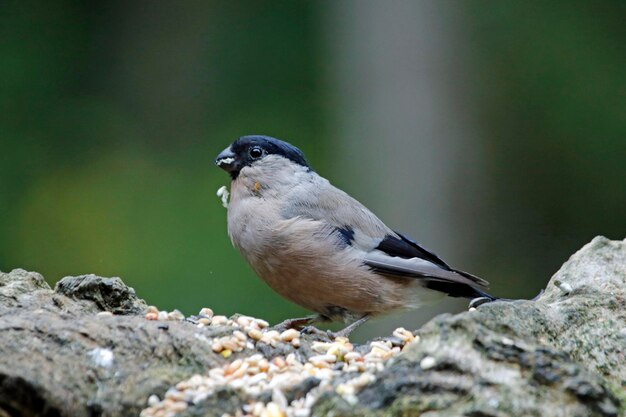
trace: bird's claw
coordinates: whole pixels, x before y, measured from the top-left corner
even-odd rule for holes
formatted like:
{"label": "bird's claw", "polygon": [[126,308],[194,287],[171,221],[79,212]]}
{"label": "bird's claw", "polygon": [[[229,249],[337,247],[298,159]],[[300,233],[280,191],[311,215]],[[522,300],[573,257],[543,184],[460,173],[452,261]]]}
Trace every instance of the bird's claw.
{"label": "bird's claw", "polygon": [[[490,302],[499,301],[507,302],[516,301],[515,299],[499,298],[494,299],[489,297],[479,297],[471,300],[469,304],[469,309],[476,308],[482,305]],[[543,295],[544,291],[543,289],[533,298],[529,301],[536,301]]]}
{"label": "bird's claw", "polygon": [[470,309],[479,307],[481,305],[494,301],[492,298],[486,297],[477,297],[479,298],[475,298],[470,301],[469,306]]}
{"label": "bird's claw", "polygon": [[336,337],[334,332],[333,332],[329,330],[322,330],[312,325],[307,325],[301,329],[301,333],[304,334],[316,336],[325,339],[332,340]]}
{"label": "bird's claw", "polygon": [[306,317],[302,318],[287,319],[271,328],[281,333],[286,330],[291,329],[302,330],[303,328],[310,327],[310,323],[315,321],[315,317]]}

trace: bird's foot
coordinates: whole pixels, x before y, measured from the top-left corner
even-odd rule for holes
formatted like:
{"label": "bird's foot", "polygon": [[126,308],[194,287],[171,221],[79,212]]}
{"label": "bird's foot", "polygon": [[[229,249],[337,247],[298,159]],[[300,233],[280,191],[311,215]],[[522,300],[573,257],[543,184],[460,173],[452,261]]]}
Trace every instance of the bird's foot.
{"label": "bird's foot", "polygon": [[323,330],[311,325],[304,327],[301,331],[301,333],[313,336],[317,339],[330,342],[334,341],[339,337],[343,337],[348,338],[350,331],[346,332],[342,331],[346,329],[344,329],[334,332],[330,330]]}
{"label": "bird's foot", "polygon": [[[472,299],[469,304],[469,309],[475,309],[480,306],[484,304],[496,301],[502,301],[507,302],[516,301],[515,299],[501,298],[493,298],[484,296],[486,297],[480,297]],[[541,296],[544,292],[543,288],[538,294],[529,301],[537,301]]]}
{"label": "bird's foot", "polygon": [[344,338],[348,338],[351,333],[357,328],[367,321],[370,317],[369,315],[365,315],[360,318],[344,328],[338,331],[334,332],[329,330],[325,331],[319,329],[313,326],[306,326],[302,331],[303,333],[310,334],[327,339],[331,340],[331,341],[341,337]]}
{"label": "bird's foot", "polygon": [[328,330],[323,330],[316,327],[312,325],[309,325],[302,328],[301,333],[304,334],[315,336],[322,339],[332,341],[335,337],[335,332]]}
{"label": "bird's foot", "polygon": [[363,324],[370,319],[370,315],[366,314],[347,326],[343,329],[339,331],[335,332],[334,336],[335,338],[340,337],[344,337],[348,338],[351,333],[357,328]]}
{"label": "bird's foot", "polygon": [[496,301],[492,298],[488,297],[479,297],[471,300],[468,307],[470,309],[475,309],[481,305],[494,301]]}
{"label": "bird's foot", "polygon": [[281,332],[290,329],[294,329],[299,330],[303,334],[313,335],[326,340],[332,341],[339,337],[343,337],[347,338],[355,329],[367,321],[371,317],[368,315],[364,315],[349,325],[342,329],[335,332],[328,330],[322,330],[312,325],[313,323],[324,322],[328,322],[329,320],[323,316],[312,316],[301,318],[288,319],[272,327],[272,329]]}

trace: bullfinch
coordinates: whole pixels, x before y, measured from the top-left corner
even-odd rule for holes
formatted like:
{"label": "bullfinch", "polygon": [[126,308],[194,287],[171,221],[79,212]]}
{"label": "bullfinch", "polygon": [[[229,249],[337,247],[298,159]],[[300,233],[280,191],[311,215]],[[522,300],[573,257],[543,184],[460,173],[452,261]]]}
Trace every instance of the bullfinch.
{"label": "bullfinch", "polygon": [[279,328],[298,328],[318,322],[343,320],[348,326],[334,335],[345,336],[373,316],[398,310],[416,308],[446,295],[474,299],[475,305],[497,299],[482,290],[489,284],[484,279],[451,267],[434,253],[405,235],[391,229],[364,205],[332,184],[313,170],[300,149],[284,141],[266,136],[241,136],[217,156],[215,163],[231,175],[230,200],[227,207],[228,233],[232,242],[258,275],[275,291],[287,299],[318,314],[310,317],[285,320]]}

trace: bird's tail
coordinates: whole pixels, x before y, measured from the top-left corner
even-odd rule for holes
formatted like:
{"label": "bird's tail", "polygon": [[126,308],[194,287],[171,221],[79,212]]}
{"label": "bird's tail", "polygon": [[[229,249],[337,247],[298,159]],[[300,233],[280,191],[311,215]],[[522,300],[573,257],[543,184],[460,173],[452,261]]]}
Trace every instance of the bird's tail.
{"label": "bird's tail", "polygon": [[474,292],[476,293],[476,297],[474,298],[482,297],[487,299],[490,301],[502,300],[501,298],[494,296],[478,288],[473,287]]}

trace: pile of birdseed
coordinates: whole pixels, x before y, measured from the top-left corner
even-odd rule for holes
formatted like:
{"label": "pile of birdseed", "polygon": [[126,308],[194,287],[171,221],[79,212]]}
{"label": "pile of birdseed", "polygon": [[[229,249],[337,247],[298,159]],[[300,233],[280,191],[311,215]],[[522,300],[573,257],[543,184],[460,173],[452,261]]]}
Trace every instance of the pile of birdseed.
{"label": "pile of birdseed", "polygon": [[[364,387],[376,380],[376,373],[383,369],[385,361],[394,357],[410,344],[419,341],[419,337],[402,328],[396,329],[390,338],[355,347],[346,337],[338,337],[327,342],[315,340],[305,352],[300,350],[302,333],[294,328],[281,332],[270,329],[267,321],[247,316],[234,316],[230,318],[214,314],[210,308],[203,308],[199,315],[186,319],[179,311],[167,312],[150,307],[145,318],[151,320],[189,321],[199,327],[225,327],[233,332],[229,335],[210,339],[198,332],[198,337],[209,343],[213,351],[228,359],[234,352],[252,351],[266,345],[276,348],[286,345],[296,351],[283,356],[279,355],[269,358],[255,352],[219,367],[212,368],[204,375],[196,375],[180,382],[166,392],[163,399],[153,394],[148,401],[148,407],[141,412],[140,417],[173,417],[178,413],[202,402],[221,389],[227,388],[237,391],[247,403],[234,413],[234,417],[308,417],[314,404],[321,394],[333,390],[351,404],[357,402],[356,394]],[[294,393],[294,387],[306,386],[305,392]]]}

